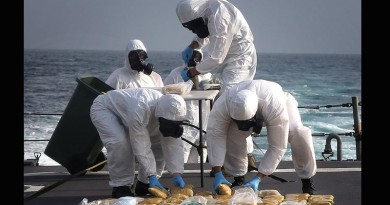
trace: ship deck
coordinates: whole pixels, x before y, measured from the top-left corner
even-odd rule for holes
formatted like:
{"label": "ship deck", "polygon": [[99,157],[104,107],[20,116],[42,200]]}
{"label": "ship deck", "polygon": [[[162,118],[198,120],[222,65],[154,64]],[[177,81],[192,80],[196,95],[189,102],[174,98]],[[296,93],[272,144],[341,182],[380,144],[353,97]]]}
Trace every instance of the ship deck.
{"label": "ship deck", "polygon": [[[100,199],[110,198],[112,189],[108,184],[109,176],[106,167],[96,172],[88,172],[84,175],[72,178],[65,168],[61,166],[24,166],[24,198],[30,198],[23,204],[34,205],[78,205],[85,197],[89,201]],[[318,194],[329,194],[334,196],[334,205],[361,205],[361,176],[361,161],[317,161],[318,168],[317,173],[313,178],[314,184]],[[285,179],[290,182],[281,182],[269,177],[264,178],[260,184],[258,189],[276,189],[283,195],[297,193],[301,193],[301,182],[295,172],[291,161],[282,161],[273,175]],[[207,163],[203,164],[204,173],[203,176],[203,188],[202,186],[200,166],[194,163],[185,165],[186,170],[183,177],[186,183],[194,185],[194,193],[201,190],[212,191],[213,178],[209,176],[211,166]],[[160,182],[165,186],[169,187],[172,182],[169,174],[163,174]],[[256,172],[252,171],[245,176],[247,181],[254,176]],[[227,176],[226,179],[232,182],[234,178]],[[64,181],[59,186],[53,186],[53,184],[59,184],[60,181]],[[55,188],[49,189],[43,187],[53,187]],[[36,192],[43,193],[37,195]],[[36,197],[32,198],[33,193]],[[41,190],[50,190],[44,192]],[[68,178],[70,180],[63,180]]]}

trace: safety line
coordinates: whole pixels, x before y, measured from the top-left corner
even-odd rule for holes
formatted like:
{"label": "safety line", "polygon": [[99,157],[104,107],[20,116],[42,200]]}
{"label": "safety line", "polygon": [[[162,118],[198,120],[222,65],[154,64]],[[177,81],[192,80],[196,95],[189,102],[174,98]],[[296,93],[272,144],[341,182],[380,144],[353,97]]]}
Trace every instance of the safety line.
{"label": "safety line", "polygon": [[[336,172],[334,173],[341,172],[360,172],[362,171],[360,167],[349,167],[345,168],[317,168],[317,173],[320,172],[328,173],[329,172]],[[26,176],[32,176],[50,174],[54,174],[65,173],[63,172],[36,172],[34,173],[27,173],[23,175]],[[87,175],[107,175],[110,173],[107,171],[98,171],[96,172],[89,172],[85,174]],[[290,173],[295,172],[295,169],[276,169],[275,172],[282,173]],[[182,173],[189,174],[197,174],[201,172],[200,170],[184,170],[184,172]],[[167,174],[169,173],[165,170],[164,169],[163,174]],[[209,172],[212,170],[208,169],[206,170],[203,171],[205,172]],[[251,172],[255,173],[257,171],[251,171]],[[138,174],[138,171],[135,171],[136,174]]]}

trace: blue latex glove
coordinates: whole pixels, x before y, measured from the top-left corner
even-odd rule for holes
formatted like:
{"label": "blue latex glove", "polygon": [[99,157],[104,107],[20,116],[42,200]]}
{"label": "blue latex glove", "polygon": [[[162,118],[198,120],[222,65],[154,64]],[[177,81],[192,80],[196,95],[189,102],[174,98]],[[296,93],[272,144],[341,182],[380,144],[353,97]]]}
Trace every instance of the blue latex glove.
{"label": "blue latex glove", "polygon": [[194,49],[190,47],[186,47],[182,52],[181,55],[182,53],[182,59],[184,60],[185,64],[188,64],[188,62],[192,55]]}
{"label": "blue latex glove", "polygon": [[165,189],[160,183],[156,176],[154,175],[152,176],[150,176],[149,179],[149,185],[150,189],[152,187],[159,187],[161,189]]}
{"label": "blue latex glove", "polygon": [[184,188],[185,184],[185,183],[182,178],[181,176],[174,176],[173,179],[173,183],[175,187],[177,187]]}
{"label": "blue latex glove", "polygon": [[184,70],[182,71],[181,72],[181,76],[184,81],[185,82],[189,80],[190,79],[187,75],[188,70]]}
{"label": "blue latex glove", "polygon": [[249,181],[242,186],[245,187],[250,187],[256,192],[258,191],[258,187],[260,182],[261,182],[261,179],[257,176],[256,176]]}
{"label": "blue latex glove", "polygon": [[231,186],[231,183],[224,178],[222,171],[215,173],[215,179],[214,177],[213,187],[215,192],[218,193],[218,188],[220,184],[226,184],[230,186]]}

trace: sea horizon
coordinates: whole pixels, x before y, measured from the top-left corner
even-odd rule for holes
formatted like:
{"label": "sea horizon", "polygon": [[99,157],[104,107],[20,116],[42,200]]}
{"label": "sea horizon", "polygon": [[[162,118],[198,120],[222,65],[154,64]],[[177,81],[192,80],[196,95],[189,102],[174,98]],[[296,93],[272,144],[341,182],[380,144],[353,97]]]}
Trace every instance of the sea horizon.
{"label": "sea horizon", "polygon": [[[333,105],[328,108],[322,107],[318,109],[299,109],[303,123],[311,129],[313,133],[327,134],[323,136],[313,136],[317,160],[324,160],[322,154],[325,145],[326,137],[329,133],[347,134],[354,131],[352,108],[338,106],[347,103],[351,103],[351,98],[355,96],[361,101],[361,54],[290,54],[258,53],[258,64],[255,79],[262,79],[274,81],[280,84],[284,90],[291,93],[297,100],[300,106]],[[63,113],[77,85],[76,78],[93,76],[105,81],[111,72],[118,68],[123,66],[124,51],[108,50],[46,49],[24,49],[24,113],[41,113],[46,114]],[[39,116],[24,115],[24,140],[41,139],[49,139],[54,131],[61,116],[49,115]],[[149,57],[147,61],[152,63],[156,66],[155,71],[159,73],[163,79],[176,67],[182,65],[180,57],[180,51],[151,51],[147,52]],[[30,142],[24,142],[25,159],[34,158],[34,152],[42,153],[40,165],[52,165],[57,163],[43,154],[47,142]],[[341,135],[342,142],[343,160],[356,160],[356,145],[353,136]],[[261,160],[263,153],[267,148],[265,137],[254,137],[256,145],[254,155],[257,160]],[[333,139],[332,146],[335,154],[327,160],[335,160],[337,144]],[[291,153],[288,151],[282,160],[291,160]]]}

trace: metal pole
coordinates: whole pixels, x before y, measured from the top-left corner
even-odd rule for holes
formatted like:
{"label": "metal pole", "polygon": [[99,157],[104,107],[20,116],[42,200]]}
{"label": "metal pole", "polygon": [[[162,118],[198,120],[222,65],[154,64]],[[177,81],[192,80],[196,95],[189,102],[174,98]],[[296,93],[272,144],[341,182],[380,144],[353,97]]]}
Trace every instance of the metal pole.
{"label": "metal pole", "polygon": [[200,160],[201,178],[201,186],[203,189],[204,185],[204,177],[203,160],[203,134],[202,129],[203,131],[202,112],[202,100],[200,100],[198,101],[199,105],[199,128],[200,126],[199,135],[199,146],[201,151],[200,152]]}
{"label": "metal pole", "polygon": [[359,118],[358,103],[358,99],[355,95],[355,97],[352,97],[353,112],[354,122],[354,126],[355,134],[354,134],[356,145],[356,159],[360,161],[361,159],[361,141],[362,133],[361,124]]}
{"label": "metal pole", "polygon": [[342,159],[342,144],[341,139],[337,134],[333,133],[331,133],[326,139],[325,150],[324,148],[324,153],[328,154],[332,154],[333,156],[333,152],[331,146],[331,141],[332,139],[336,139],[337,141],[337,161],[341,161]]}

